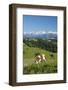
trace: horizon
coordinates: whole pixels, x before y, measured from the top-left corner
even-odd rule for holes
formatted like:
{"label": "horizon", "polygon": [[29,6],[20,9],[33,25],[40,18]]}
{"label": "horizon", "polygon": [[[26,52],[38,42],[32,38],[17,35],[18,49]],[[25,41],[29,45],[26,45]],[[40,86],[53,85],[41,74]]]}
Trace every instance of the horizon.
{"label": "horizon", "polygon": [[50,32],[40,31],[36,32],[32,31],[34,32],[24,32],[24,36],[26,34],[34,34],[38,35],[39,34],[57,34],[57,32],[53,32],[49,31]]}

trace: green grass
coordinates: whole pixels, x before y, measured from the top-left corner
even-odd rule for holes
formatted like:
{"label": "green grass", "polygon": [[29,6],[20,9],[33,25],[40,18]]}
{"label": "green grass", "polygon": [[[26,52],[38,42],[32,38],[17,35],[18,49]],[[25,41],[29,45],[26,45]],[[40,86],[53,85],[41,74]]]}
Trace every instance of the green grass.
{"label": "green grass", "polygon": [[[24,67],[22,68],[24,68],[23,73],[26,74],[36,74],[49,73],[56,73],[57,71],[57,54],[55,53],[53,53],[53,57],[52,58],[50,54],[52,53],[50,52],[49,51],[38,48],[34,47],[30,47],[25,44],[24,45],[24,49],[23,47],[24,51],[23,49],[23,54],[24,64],[23,62]],[[46,62],[42,62],[38,64],[35,64],[35,55],[36,53],[45,54],[45,55],[47,59],[47,61]]]}
{"label": "green grass", "polygon": [[38,74],[51,73],[56,73],[57,72],[57,68],[56,64],[51,64],[42,62],[38,64],[35,64],[35,63],[29,66],[25,66],[24,69],[24,74]]}

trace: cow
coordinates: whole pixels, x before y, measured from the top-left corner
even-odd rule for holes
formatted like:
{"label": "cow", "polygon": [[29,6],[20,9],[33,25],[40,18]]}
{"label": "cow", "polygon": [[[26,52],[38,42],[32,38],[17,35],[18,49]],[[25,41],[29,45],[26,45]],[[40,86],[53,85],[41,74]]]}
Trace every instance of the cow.
{"label": "cow", "polygon": [[36,58],[35,61],[37,65],[39,63],[47,60],[44,54],[40,54],[35,57]]}

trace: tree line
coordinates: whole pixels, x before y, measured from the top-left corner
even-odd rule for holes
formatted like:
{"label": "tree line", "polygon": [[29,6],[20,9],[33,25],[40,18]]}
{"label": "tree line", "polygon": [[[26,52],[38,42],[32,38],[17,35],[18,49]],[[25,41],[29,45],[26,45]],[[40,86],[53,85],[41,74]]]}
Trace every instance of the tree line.
{"label": "tree line", "polygon": [[27,38],[29,39],[24,39],[23,42],[30,47],[37,47],[42,49],[47,50],[51,52],[57,52],[57,41],[55,40],[42,39],[37,39],[33,40],[35,39],[31,39]]}

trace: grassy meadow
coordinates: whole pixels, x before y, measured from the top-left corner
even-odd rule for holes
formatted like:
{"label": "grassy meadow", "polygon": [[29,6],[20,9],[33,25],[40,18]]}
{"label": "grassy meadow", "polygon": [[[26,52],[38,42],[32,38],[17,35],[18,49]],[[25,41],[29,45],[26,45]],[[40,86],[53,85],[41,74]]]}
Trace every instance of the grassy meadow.
{"label": "grassy meadow", "polygon": [[[45,48],[42,47],[42,48],[39,46],[38,45],[36,42],[38,42],[34,40],[34,41],[32,39],[32,43],[29,39],[29,41],[24,41],[23,48],[23,74],[38,74],[51,73],[57,73],[57,52],[55,52],[54,48],[53,51],[54,49],[53,53],[49,48],[49,50]],[[45,54],[47,61],[46,62],[44,61],[37,64],[35,62],[35,55],[36,53]],[[43,45],[45,46],[47,45],[41,44],[39,45]],[[34,45],[34,43],[35,41],[36,45]],[[53,56],[51,56],[52,53]]]}

